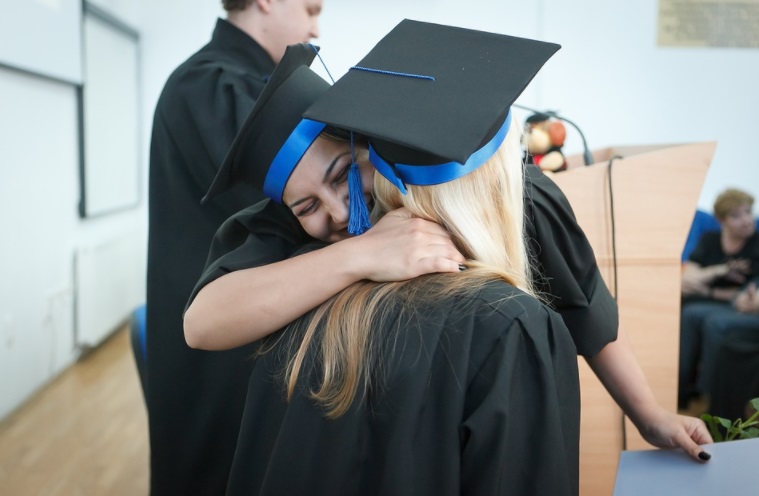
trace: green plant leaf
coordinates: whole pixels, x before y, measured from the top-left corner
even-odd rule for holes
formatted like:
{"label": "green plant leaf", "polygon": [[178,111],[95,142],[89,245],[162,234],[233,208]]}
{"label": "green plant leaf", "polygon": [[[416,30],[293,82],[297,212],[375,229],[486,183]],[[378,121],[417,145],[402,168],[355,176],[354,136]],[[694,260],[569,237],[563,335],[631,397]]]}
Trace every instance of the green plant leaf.
{"label": "green plant leaf", "polygon": [[701,417],[707,426],[709,430],[711,436],[715,442],[722,442],[723,438],[722,434],[719,430],[718,424],[716,418],[709,414],[703,414]]}
{"label": "green plant leaf", "polygon": [[729,429],[733,424],[730,420],[716,416],[714,417],[724,428]]}
{"label": "green plant leaf", "polygon": [[759,398],[755,398],[749,401],[755,412],[744,422],[739,418],[732,422],[727,419],[711,415],[707,413],[701,415],[701,419],[705,422],[714,441],[717,442],[729,441],[737,438],[742,439],[755,438],[759,437],[759,428],[754,426],[759,426]]}

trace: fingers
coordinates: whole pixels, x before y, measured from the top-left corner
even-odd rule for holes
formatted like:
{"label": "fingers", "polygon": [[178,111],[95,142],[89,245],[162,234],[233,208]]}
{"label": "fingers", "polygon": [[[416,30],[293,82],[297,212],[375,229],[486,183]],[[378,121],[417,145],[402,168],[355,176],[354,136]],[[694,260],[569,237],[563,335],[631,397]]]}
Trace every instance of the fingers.
{"label": "fingers", "polygon": [[444,244],[430,245],[423,250],[417,264],[419,275],[431,273],[444,272],[457,272],[461,271],[461,267],[466,261],[465,257],[454,247],[452,243]]}
{"label": "fingers", "polygon": [[676,445],[685,451],[694,460],[702,463],[706,462],[711,458],[711,454],[707,451],[701,445],[713,443],[712,439],[703,421],[697,418],[685,417],[680,417],[684,423],[683,428],[678,430],[674,438]]}
{"label": "fingers", "polygon": [[380,282],[404,280],[426,274],[441,272],[460,272],[459,266],[467,261],[459,251],[452,240],[449,232],[436,223],[412,216],[408,209],[402,208],[388,213],[372,228],[354,242],[361,244],[360,252],[364,255],[363,274],[365,278]]}
{"label": "fingers", "polygon": [[420,259],[417,267],[419,271],[419,275],[434,273],[455,273],[461,271],[462,263],[447,258],[433,257],[426,257],[421,259]]}

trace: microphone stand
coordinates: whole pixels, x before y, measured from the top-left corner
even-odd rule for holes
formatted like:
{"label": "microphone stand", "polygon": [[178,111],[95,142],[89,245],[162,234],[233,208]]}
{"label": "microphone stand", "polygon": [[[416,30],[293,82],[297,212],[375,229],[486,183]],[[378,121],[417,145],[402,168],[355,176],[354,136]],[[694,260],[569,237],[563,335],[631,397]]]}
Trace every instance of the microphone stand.
{"label": "microphone stand", "polygon": [[518,104],[513,103],[512,106],[535,113],[540,113],[563,121],[571,125],[577,132],[582,140],[583,150],[583,158],[585,166],[593,164],[593,158],[586,141],[584,135],[578,126],[570,120],[564,117],[559,115],[554,111],[544,111],[538,110]]}

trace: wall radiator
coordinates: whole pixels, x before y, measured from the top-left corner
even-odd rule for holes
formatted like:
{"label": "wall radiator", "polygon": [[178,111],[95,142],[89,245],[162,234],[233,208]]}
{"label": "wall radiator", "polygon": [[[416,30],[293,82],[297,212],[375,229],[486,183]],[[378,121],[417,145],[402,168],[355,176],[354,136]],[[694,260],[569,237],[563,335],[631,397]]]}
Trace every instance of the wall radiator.
{"label": "wall radiator", "polygon": [[146,250],[144,236],[141,232],[133,232],[87,246],[78,247],[75,254],[76,302],[76,325],[75,340],[78,347],[87,348],[96,346],[126,322],[134,310],[145,301]]}

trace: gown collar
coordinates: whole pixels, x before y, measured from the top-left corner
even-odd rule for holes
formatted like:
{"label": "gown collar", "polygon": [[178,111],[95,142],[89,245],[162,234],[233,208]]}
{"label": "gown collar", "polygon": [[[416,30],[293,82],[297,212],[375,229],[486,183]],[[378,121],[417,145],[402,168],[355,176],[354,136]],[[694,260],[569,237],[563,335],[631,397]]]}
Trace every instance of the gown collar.
{"label": "gown collar", "polygon": [[262,73],[269,74],[273,71],[276,65],[264,48],[249,35],[228,21],[220,18],[218,18],[209,46],[209,48],[220,49],[232,56],[243,61],[248,65],[252,65]]}

